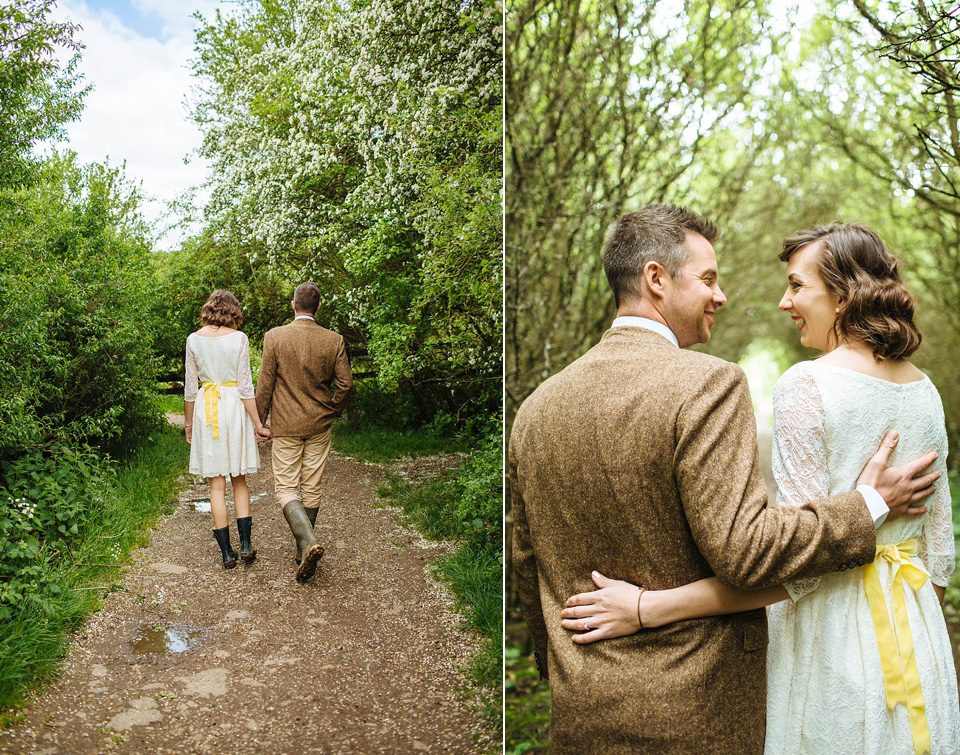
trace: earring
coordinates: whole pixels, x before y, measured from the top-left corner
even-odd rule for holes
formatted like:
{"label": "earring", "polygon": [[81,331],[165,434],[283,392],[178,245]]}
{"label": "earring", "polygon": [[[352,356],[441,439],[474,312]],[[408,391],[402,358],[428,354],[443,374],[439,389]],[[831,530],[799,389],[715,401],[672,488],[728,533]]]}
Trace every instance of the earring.
{"label": "earring", "polygon": [[840,308],[838,307],[835,308],[835,313],[840,313]]}

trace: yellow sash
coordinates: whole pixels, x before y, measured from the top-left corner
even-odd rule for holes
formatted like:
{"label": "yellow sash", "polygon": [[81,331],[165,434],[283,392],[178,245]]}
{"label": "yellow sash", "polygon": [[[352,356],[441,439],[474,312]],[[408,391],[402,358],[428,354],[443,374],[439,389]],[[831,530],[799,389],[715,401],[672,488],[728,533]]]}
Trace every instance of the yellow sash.
{"label": "yellow sash", "polygon": [[212,425],[212,438],[219,439],[218,408],[220,397],[220,387],[230,387],[238,385],[237,381],[230,381],[221,383],[205,382],[201,385],[204,389],[205,417],[207,427]]}
{"label": "yellow sash", "polygon": [[[919,673],[914,652],[914,646],[908,621],[905,600],[904,581],[915,591],[919,590],[930,576],[923,568],[913,563],[911,557],[917,555],[917,540],[912,539],[903,543],[877,546],[875,561],[865,566],[864,586],[870,607],[876,632],[885,685],[888,709],[893,710],[897,703],[903,703],[909,716],[916,755],[921,755],[931,751],[931,738],[927,723]],[[894,622],[892,627],[875,562],[881,559],[889,561],[894,574],[892,591]]]}

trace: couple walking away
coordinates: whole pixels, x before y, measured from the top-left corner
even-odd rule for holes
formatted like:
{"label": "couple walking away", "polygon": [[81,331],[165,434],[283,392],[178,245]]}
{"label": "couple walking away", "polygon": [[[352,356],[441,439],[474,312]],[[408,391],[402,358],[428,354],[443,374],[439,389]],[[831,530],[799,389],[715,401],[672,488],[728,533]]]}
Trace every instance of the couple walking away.
{"label": "couple walking away", "polygon": [[778,505],[768,505],[758,459],[755,419],[744,374],[738,366],[684,347],[708,341],[715,311],[725,303],[712,242],[718,233],[712,221],[673,205],[653,205],[620,218],[608,231],[602,261],[619,310],[612,326],[592,350],[541,385],[520,407],[511,435],[509,457],[515,528],[512,563],[540,669],[552,688],[551,754],[698,753],[789,755],[957,755],[960,751],[960,716],[956,674],[941,604],[956,559],[945,463],[947,444],[941,401],[932,383],[906,359],[920,344],[911,296],[903,286],[897,262],[874,231],[854,223],[815,227],[786,240],[780,258],[786,263],[787,287],[779,306],[798,324],[801,343],[824,355],[789,368],[776,384],[773,463]]}
{"label": "couple walking away", "polygon": [[[299,284],[291,301],[295,319],[289,324],[272,329],[265,334],[259,379],[254,393],[247,336],[239,330],[243,317],[238,301],[229,291],[215,290],[201,309],[202,328],[186,338],[184,397],[186,436],[191,445],[189,471],[208,480],[214,525],[213,534],[221,550],[223,567],[235,568],[238,556],[231,546],[225,496],[227,475],[232,480],[241,558],[246,564],[254,560],[257,552],[251,544],[250,497],[245,475],[259,470],[258,441],[273,440],[272,457],[277,497],[296,542],[297,581],[304,582],[313,575],[325,550],[312,535],[320,504],[320,483],[330,446],[332,422],[341,415],[352,390],[353,382],[342,337],[314,322],[321,295],[315,283]],[[200,422],[195,426],[195,404],[200,403]]]}

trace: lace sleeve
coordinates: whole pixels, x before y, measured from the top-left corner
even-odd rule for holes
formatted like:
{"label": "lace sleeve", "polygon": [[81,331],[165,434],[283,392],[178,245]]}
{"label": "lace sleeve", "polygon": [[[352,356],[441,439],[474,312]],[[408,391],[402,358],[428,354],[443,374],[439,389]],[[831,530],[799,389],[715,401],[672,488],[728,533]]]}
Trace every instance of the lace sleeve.
{"label": "lace sleeve", "polygon": [[188,338],[185,350],[185,369],[184,392],[184,400],[187,402],[194,402],[199,391],[198,384],[198,370],[195,358],[190,347]]}
{"label": "lace sleeve", "polygon": [[938,457],[933,466],[941,474],[930,507],[930,511],[918,541],[918,555],[927,568],[932,582],[936,585],[944,587],[948,584],[955,567],[955,544],[953,531],[951,495],[947,478],[946,458],[947,454],[947,442],[945,429],[940,432],[937,442]]}
{"label": "lace sleeve", "polygon": [[[812,375],[797,366],[787,371],[776,384],[774,391],[774,429],[772,467],[777,490],[777,505],[800,506],[813,500],[827,497],[829,488],[824,437],[824,413],[822,399]],[[794,602],[818,588],[820,576],[786,582],[784,586]]]}
{"label": "lace sleeve", "polygon": [[241,345],[238,358],[237,373],[237,378],[239,395],[243,399],[251,399],[255,396],[251,372],[250,359],[249,341],[246,334],[242,334]]}

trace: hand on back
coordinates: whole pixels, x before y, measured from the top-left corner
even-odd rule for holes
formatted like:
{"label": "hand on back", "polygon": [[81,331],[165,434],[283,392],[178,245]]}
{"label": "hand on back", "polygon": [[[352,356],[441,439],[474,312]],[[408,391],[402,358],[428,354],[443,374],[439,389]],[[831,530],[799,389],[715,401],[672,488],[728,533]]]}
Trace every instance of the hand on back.
{"label": "hand on back", "polygon": [[886,521],[891,521],[906,516],[918,516],[926,513],[927,507],[921,503],[935,492],[935,482],[940,476],[939,472],[927,470],[938,456],[936,452],[931,452],[917,459],[891,467],[887,466],[891,455],[900,439],[897,432],[892,430],[886,433],[877,452],[867,464],[856,483],[870,485],[882,496],[890,509]]}

